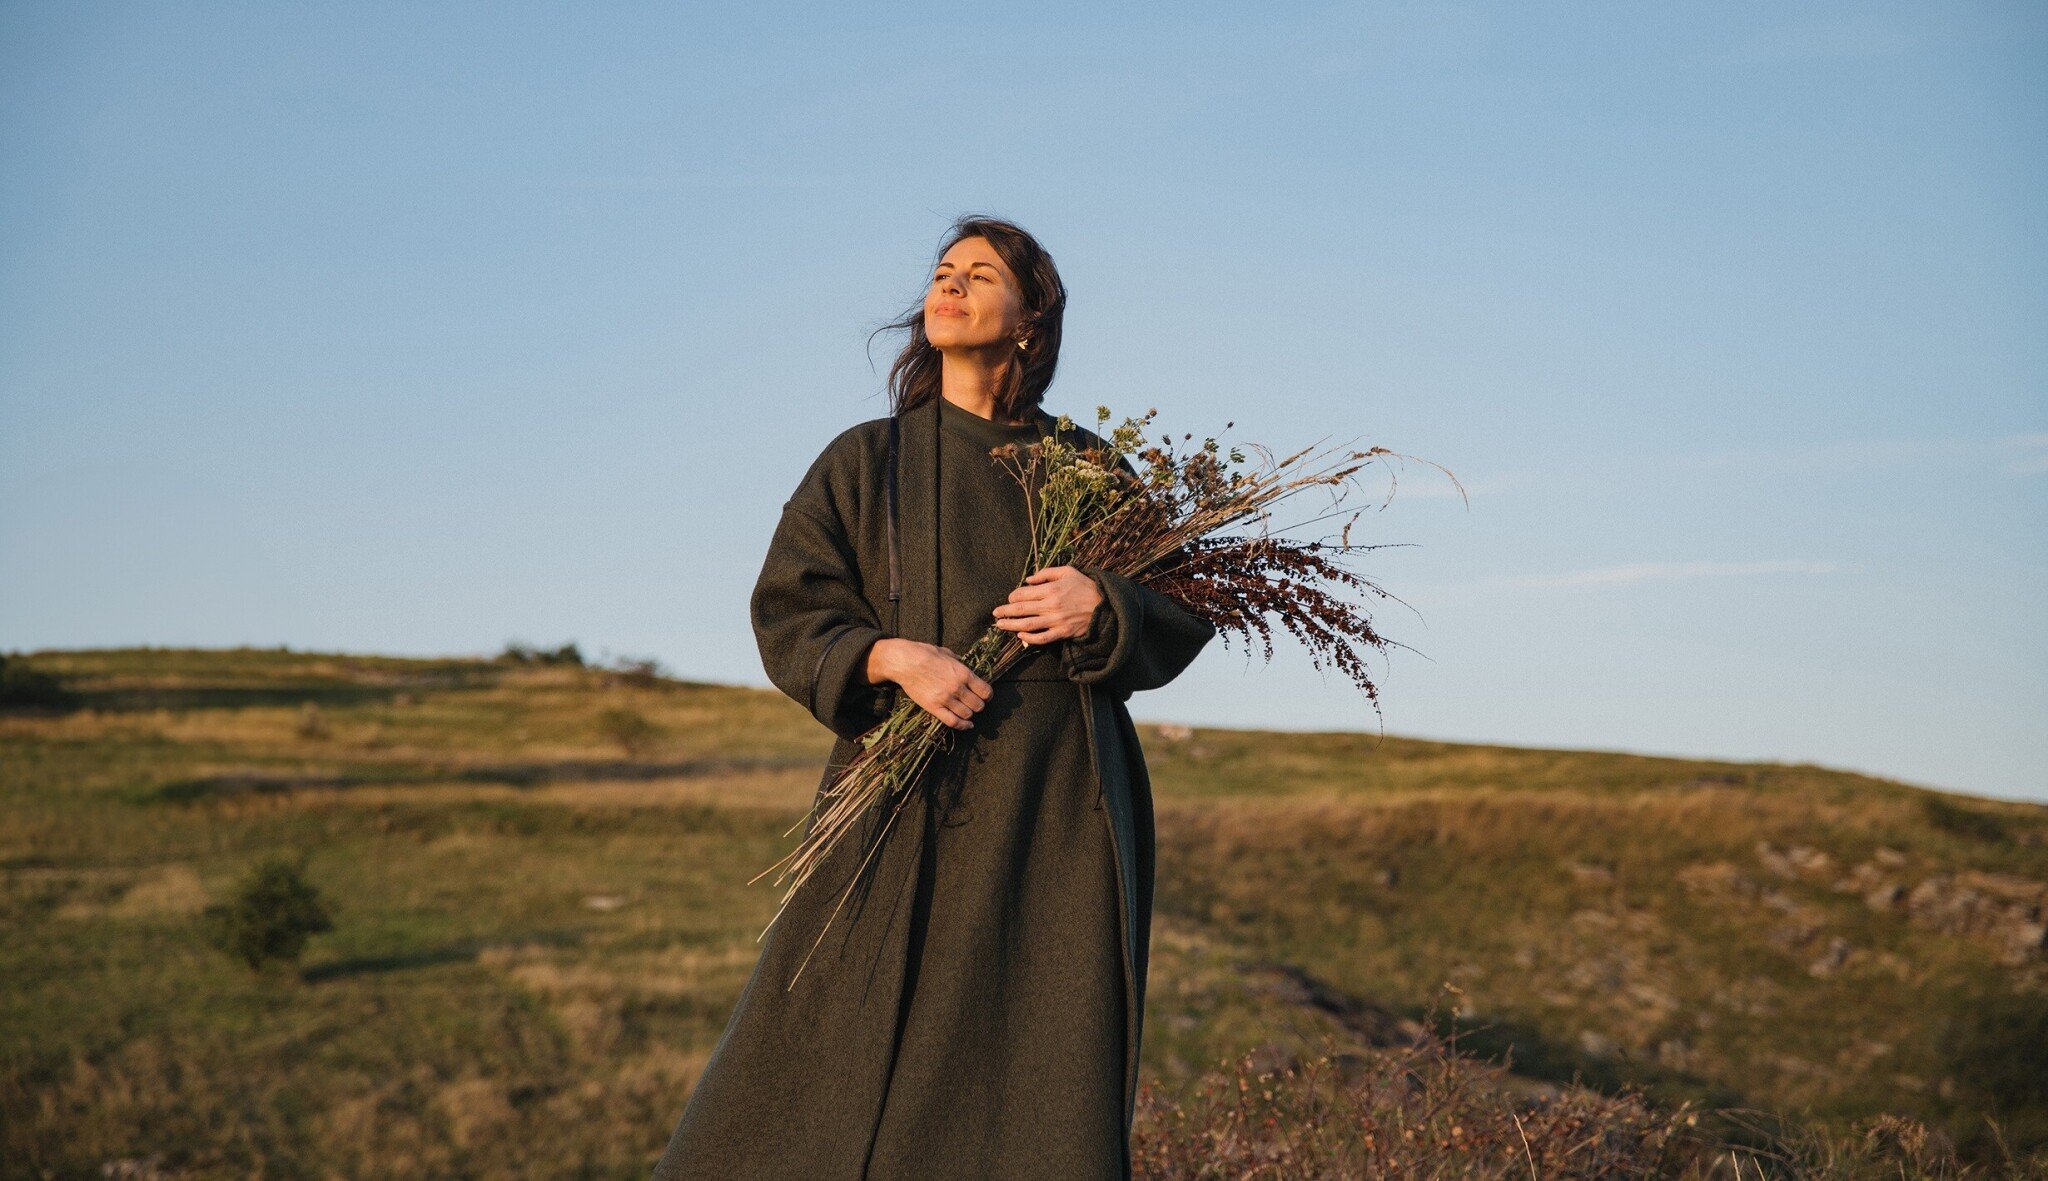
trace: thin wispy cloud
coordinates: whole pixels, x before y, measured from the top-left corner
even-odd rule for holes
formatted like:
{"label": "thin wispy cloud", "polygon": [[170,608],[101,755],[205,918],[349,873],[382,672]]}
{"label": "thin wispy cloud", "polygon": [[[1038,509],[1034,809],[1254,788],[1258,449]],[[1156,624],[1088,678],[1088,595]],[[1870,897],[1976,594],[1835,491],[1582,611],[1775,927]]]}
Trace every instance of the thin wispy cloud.
{"label": "thin wispy cloud", "polygon": [[[1450,499],[1476,498],[1482,493],[1490,493],[1498,489],[1503,481],[1499,479],[1478,480],[1462,480],[1456,485],[1447,478],[1433,473],[1403,474],[1390,488],[1384,481],[1374,491],[1375,501],[1385,499],[1391,490],[1395,502],[1418,499]],[[1460,483],[1464,490],[1461,498]]]}
{"label": "thin wispy cloud", "polygon": [[1848,17],[1803,21],[1760,31],[1731,45],[1728,60],[1743,63],[1789,63],[1892,58],[1915,52],[1928,42],[1927,32],[1885,19],[1859,14]]}
{"label": "thin wispy cloud", "polygon": [[2000,441],[2013,456],[2005,465],[2004,470],[2009,474],[2026,476],[2048,473],[2048,433],[2033,433],[2009,436]]}
{"label": "thin wispy cloud", "polygon": [[1701,469],[1736,468],[1799,468],[1822,470],[1868,468],[1930,460],[1991,465],[2004,474],[2023,476],[2048,473],[2048,432],[2024,432],[1992,437],[1935,439],[1851,439],[1783,447],[1739,449],[1678,458],[1678,465]]}
{"label": "thin wispy cloud", "polygon": [[572,174],[534,177],[530,183],[539,188],[650,193],[674,193],[713,190],[840,190],[875,179],[869,175],[854,173],[831,173],[800,170],[777,171],[714,169],[654,173]]}
{"label": "thin wispy cloud", "polygon": [[1514,585],[1532,587],[1570,587],[1622,585],[1648,581],[1786,573],[1823,574],[1834,572],[1838,568],[1835,562],[1787,559],[1743,562],[1717,561],[1694,561],[1671,563],[1637,563],[1594,568],[1551,576],[1522,576],[1508,579]]}

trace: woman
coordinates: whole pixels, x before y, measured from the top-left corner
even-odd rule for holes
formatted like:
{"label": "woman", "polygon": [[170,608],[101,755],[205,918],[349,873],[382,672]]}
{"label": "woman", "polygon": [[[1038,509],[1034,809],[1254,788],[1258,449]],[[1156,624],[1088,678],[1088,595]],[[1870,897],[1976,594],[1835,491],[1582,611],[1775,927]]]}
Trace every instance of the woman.
{"label": "woman", "polygon": [[[1026,493],[988,451],[1059,430],[1039,404],[1057,363],[1066,293],[1050,257],[1027,232],[1003,220],[970,216],[955,221],[920,304],[889,328],[908,329],[909,341],[890,371],[893,416],[852,426],[829,442],[784,508],[751,600],[751,616],[768,676],[837,735],[821,787],[860,749],[854,740],[905,696],[954,730],[865,870],[859,869],[870,828],[844,839],[771,928],[756,968],[654,1171],[654,1179],[1128,1178],[1155,860],[1150,785],[1125,699],[1176,677],[1215,633],[1211,625],[1120,574],[1084,566],[1025,571],[1031,543]],[[991,684],[957,659],[990,624],[1018,634],[1030,648],[1020,664]],[[1101,446],[1094,433],[1073,427],[1072,441]]]}

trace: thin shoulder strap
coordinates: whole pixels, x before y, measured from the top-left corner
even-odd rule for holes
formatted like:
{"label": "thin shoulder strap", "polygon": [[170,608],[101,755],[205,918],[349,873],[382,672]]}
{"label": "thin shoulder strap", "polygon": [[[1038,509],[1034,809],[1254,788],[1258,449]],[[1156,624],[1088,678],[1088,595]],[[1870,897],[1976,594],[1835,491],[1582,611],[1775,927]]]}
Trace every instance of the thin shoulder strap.
{"label": "thin shoulder strap", "polygon": [[889,598],[891,605],[891,630],[893,635],[900,635],[900,582],[897,534],[897,478],[900,424],[899,416],[892,413],[889,417],[886,480],[887,532],[889,565]]}

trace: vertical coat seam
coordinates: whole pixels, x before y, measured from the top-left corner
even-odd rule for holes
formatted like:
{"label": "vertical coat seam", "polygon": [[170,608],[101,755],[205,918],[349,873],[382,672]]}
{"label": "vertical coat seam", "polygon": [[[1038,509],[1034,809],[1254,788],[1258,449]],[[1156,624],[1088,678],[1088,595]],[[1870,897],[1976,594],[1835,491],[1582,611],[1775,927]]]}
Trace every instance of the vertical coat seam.
{"label": "vertical coat seam", "polygon": [[[1135,924],[1131,901],[1125,885],[1127,852],[1123,848],[1116,831],[1114,810],[1108,806],[1105,798],[1102,813],[1107,829],[1116,870],[1114,877],[1118,900],[1119,956],[1124,978],[1125,1016],[1123,1034],[1125,1063],[1122,1084],[1124,1095],[1123,1126],[1125,1130],[1124,1168],[1129,1171],[1128,1138],[1134,1114],[1137,1047],[1131,1033],[1143,1016],[1139,1013],[1132,948],[1135,936]],[[1101,770],[1097,720],[1095,716],[1093,685],[1077,683],[1089,738],[1090,755],[1099,793],[1106,795],[1105,780]]]}

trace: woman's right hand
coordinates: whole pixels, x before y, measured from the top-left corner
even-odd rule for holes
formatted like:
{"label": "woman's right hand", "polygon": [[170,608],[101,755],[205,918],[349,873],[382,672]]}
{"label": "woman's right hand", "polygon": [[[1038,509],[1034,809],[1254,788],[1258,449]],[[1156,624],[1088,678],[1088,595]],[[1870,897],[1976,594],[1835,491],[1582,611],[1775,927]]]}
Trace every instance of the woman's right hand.
{"label": "woman's right hand", "polygon": [[947,648],[894,637],[877,639],[868,652],[866,673],[869,683],[894,682],[916,703],[952,729],[971,729],[971,716],[987,704],[993,688]]}

